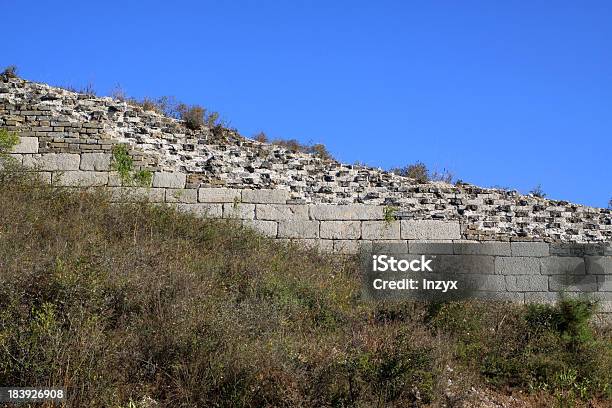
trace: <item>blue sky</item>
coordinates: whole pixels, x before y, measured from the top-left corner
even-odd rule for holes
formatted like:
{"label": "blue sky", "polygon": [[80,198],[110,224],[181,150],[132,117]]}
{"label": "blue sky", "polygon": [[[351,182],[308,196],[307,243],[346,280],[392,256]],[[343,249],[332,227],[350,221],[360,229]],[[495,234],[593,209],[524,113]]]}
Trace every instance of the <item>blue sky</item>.
{"label": "blue sky", "polygon": [[3,15],[3,43],[0,64],[17,64],[23,77],[38,81],[78,87],[91,83],[100,94],[106,94],[117,84],[134,97],[172,95],[188,103],[198,103],[218,111],[247,137],[261,130],[270,136],[325,143],[336,158],[349,163],[357,161],[385,168],[421,161],[435,169],[448,169],[459,178],[483,186],[506,186],[526,192],[541,182],[547,196],[605,208],[612,193],[612,1],[525,1],[438,1],[434,2],[400,1],[186,1],[162,2],[92,1],[32,2],[0,0]]}

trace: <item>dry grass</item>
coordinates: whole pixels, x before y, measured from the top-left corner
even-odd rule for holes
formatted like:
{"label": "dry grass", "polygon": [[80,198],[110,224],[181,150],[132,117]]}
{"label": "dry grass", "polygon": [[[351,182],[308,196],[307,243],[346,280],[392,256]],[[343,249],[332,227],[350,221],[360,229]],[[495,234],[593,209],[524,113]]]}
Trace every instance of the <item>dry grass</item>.
{"label": "dry grass", "polygon": [[[524,318],[525,308],[500,305],[479,310],[477,322],[465,322],[461,306],[428,307],[410,303],[377,304],[360,302],[360,279],[354,260],[334,258],[268,240],[229,221],[200,220],[166,208],[143,203],[111,205],[104,192],[77,192],[45,186],[18,172],[2,172],[0,182],[0,384],[21,386],[32,385],[64,386],[68,391],[70,407],[138,406],[141,401],[151,400],[168,407],[216,406],[223,407],[370,407],[442,405],[448,402],[447,387],[450,371],[462,388],[489,382],[498,389],[510,386],[528,390],[530,373],[504,369],[523,361],[525,338],[521,333],[534,333]],[[578,367],[587,367],[601,377],[602,362],[601,347],[595,356],[568,350],[548,328],[537,340],[552,354],[569,353],[562,362],[572,369],[576,355],[584,361]],[[481,359],[501,351],[493,374],[482,370]],[[605,396],[601,385],[592,385],[584,398]],[[577,371],[577,384],[595,378],[584,371]],[[610,334],[597,334],[596,339],[610,345]],[[503,319],[503,330],[488,330]],[[547,379],[558,372],[543,372],[540,378]],[[529,353],[541,356],[533,346]],[[465,327],[475,328],[467,336]]]}

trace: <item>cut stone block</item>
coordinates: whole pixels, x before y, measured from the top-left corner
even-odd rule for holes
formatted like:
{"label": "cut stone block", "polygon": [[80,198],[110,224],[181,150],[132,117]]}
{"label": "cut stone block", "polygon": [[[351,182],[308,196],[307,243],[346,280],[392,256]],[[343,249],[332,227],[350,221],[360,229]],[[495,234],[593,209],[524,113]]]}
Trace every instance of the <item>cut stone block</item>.
{"label": "cut stone block", "polygon": [[198,191],[198,201],[202,203],[233,203],[242,201],[241,194],[241,190],[237,189],[219,188],[199,188]]}
{"label": "cut stone block", "polygon": [[19,137],[19,141],[17,145],[13,147],[10,152],[16,154],[27,154],[38,153],[38,149],[39,145],[37,137]]}
{"label": "cut stone block", "polygon": [[186,181],[186,174],[177,172],[172,173],[170,172],[156,172],[153,176],[153,187],[172,188],[184,188]]}
{"label": "cut stone block", "polygon": [[184,212],[188,212],[200,217],[205,218],[222,218],[222,208],[221,204],[204,204],[200,203],[196,204],[185,204],[181,203],[176,205],[177,210]]}
{"label": "cut stone block", "polygon": [[439,240],[426,240],[424,241],[408,241],[409,252],[413,254],[423,254],[427,255],[442,254],[454,254],[454,245],[452,241],[448,240],[443,241]]}
{"label": "cut stone block", "polygon": [[509,242],[481,242],[477,243],[465,242],[455,242],[453,246],[455,254],[487,255],[510,256],[511,252]]}
{"label": "cut stone block", "polygon": [[80,158],[80,154],[60,153],[47,153],[40,155],[24,156],[23,161],[24,166],[35,168],[44,171],[62,171],[79,170]]}
{"label": "cut stone block", "polygon": [[243,220],[242,222],[244,226],[253,229],[262,234],[269,237],[277,237],[277,222],[273,221],[257,220]]}
{"label": "cut stone block", "polygon": [[111,155],[103,153],[82,153],[81,156],[80,169],[87,171],[109,171],[110,169]]}
{"label": "cut stone block", "polygon": [[242,195],[242,201],[246,203],[252,203],[285,204],[290,197],[289,191],[283,190],[272,189],[270,190],[243,190]]}
{"label": "cut stone block", "polygon": [[361,223],[358,221],[322,221],[320,227],[320,237],[328,239],[337,239],[350,240],[359,239],[361,235]]}
{"label": "cut stone block", "polygon": [[454,239],[460,239],[461,237],[459,221],[424,220],[401,220],[401,238],[411,240]]}
{"label": "cut stone block", "polygon": [[400,221],[393,221],[389,222],[385,221],[362,221],[362,238],[368,240],[387,240],[400,239]]}
{"label": "cut stone block", "polygon": [[109,191],[111,192],[111,199],[115,202],[123,202],[146,201],[158,203],[164,202],[165,194],[165,190],[158,188],[132,187],[109,187]]}
{"label": "cut stone block", "polygon": [[319,204],[310,206],[310,218],[317,220],[382,220],[384,207],[367,205],[325,205]]}
{"label": "cut stone block", "polygon": [[541,259],[542,270],[542,274],[547,275],[583,274],[586,273],[584,258],[578,257],[568,257],[564,256],[560,257],[553,256]]}
{"label": "cut stone block", "polygon": [[282,221],[278,223],[278,237],[283,238],[319,238],[319,221]]}
{"label": "cut stone block", "polygon": [[493,275],[495,270],[494,265],[494,256],[476,255],[433,255],[433,272],[447,274],[484,274]]}
{"label": "cut stone block", "polygon": [[287,221],[294,220],[308,220],[309,218],[308,206],[304,205],[293,205],[271,204],[256,204],[256,218],[263,220]]}
{"label": "cut stone block", "polygon": [[612,256],[587,256],[585,258],[586,274],[596,274],[598,275],[603,274],[610,275],[610,279],[612,279]]}
{"label": "cut stone block", "polygon": [[540,274],[540,264],[538,258],[524,257],[497,257],[495,261],[495,273],[499,275],[536,275]]}
{"label": "cut stone block", "polygon": [[166,189],[165,201],[169,203],[197,203],[197,189],[174,189],[168,188],[170,189]]}
{"label": "cut stone block", "polygon": [[512,256],[542,257],[549,256],[549,244],[541,242],[511,242],[511,248]]}
{"label": "cut stone block", "polygon": [[509,291],[532,292],[537,292],[548,291],[548,277],[539,275],[517,275],[515,276],[505,276],[507,287]]}
{"label": "cut stone block", "polygon": [[59,186],[82,187],[104,186],[108,183],[108,173],[106,172],[73,171],[66,171],[64,172],[55,172],[52,176],[52,184]]}
{"label": "cut stone block", "polygon": [[551,291],[574,292],[597,292],[597,277],[589,275],[554,275],[549,277],[549,288]]}
{"label": "cut stone block", "polygon": [[236,219],[244,219],[251,220],[255,218],[255,204],[235,203],[223,203],[223,218]]}

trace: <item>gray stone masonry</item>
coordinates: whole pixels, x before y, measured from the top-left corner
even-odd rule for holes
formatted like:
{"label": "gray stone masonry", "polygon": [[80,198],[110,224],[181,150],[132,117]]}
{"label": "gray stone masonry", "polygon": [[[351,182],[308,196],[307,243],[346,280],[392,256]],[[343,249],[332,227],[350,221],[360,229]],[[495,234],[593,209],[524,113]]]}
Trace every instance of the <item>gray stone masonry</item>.
{"label": "gray stone masonry", "polygon": [[[526,302],[547,302],[556,300],[560,291],[575,295],[587,293],[601,299],[604,310],[612,313],[612,211],[519,194],[515,191],[483,188],[468,184],[422,183],[375,168],[342,164],[242,137],[234,130],[204,128],[198,131],[189,130],[179,121],[109,98],[97,98],[19,79],[0,81],[0,127],[17,132],[20,138],[10,155],[13,159],[34,171],[44,182],[67,187],[105,187],[115,202],[147,200],[154,203],[165,203],[181,211],[204,217],[229,219],[282,242],[293,242],[322,251],[352,254],[362,251],[383,251],[390,246],[409,256],[432,255],[437,266],[453,273],[463,274],[481,283],[478,297]],[[126,144],[136,170],[149,170],[153,175],[150,187],[123,186],[118,173],[112,169],[112,150],[116,144]]]}

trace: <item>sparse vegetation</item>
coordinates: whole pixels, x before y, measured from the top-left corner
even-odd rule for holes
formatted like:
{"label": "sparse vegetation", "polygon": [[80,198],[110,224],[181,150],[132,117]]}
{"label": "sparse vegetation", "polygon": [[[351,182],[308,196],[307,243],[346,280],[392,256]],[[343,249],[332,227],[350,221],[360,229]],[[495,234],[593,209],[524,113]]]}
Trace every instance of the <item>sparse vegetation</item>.
{"label": "sparse vegetation", "polygon": [[263,131],[254,136],[254,139],[263,143],[269,143],[280,146],[292,151],[311,154],[324,160],[335,160],[324,144],[303,144],[295,139],[277,139],[269,140]]}
{"label": "sparse vegetation", "polygon": [[112,152],[112,159],[111,166],[113,170],[117,171],[123,184],[125,185],[150,186],[152,179],[152,173],[147,170],[134,171],[133,158],[129,155],[128,146],[121,144],[113,146]]}
{"label": "sparse vegetation", "polygon": [[433,181],[440,181],[451,184],[454,178],[453,174],[446,170],[441,172],[429,170],[425,164],[421,162],[417,162],[401,168],[394,168],[390,169],[391,172],[396,174],[402,176],[414,179],[419,183],[425,183]]}
{"label": "sparse vegetation", "polygon": [[389,223],[397,219],[396,214],[399,209],[398,207],[394,206],[385,206],[384,209],[383,218],[385,222]]}
{"label": "sparse vegetation", "polygon": [[546,196],[546,194],[543,189],[541,185],[542,184],[539,184],[533,188],[529,193],[531,195],[535,197],[541,198],[545,198]]}
{"label": "sparse vegetation", "polygon": [[0,315],[0,384],[51,384],[68,388],[68,407],[138,406],[142,401],[153,401],[151,406],[286,407],[410,406],[447,405],[451,394],[454,405],[469,399],[471,387],[537,395],[542,406],[591,400],[594,406],[609,406],[612,368],[612,335],[609,328],[593,328],[586,322],[594,309],[590,303],[563,300],[558,306],[523,306],[498,303],[458,302],[430,306],[413,302],[367,303],[360,300],[360,275],[354,259],[333,257],[268,240],[230,220],[204,220],[145,202],[112,204],[104,191],[77,192],[37,182],[27,172],[0,172]]}
{"label": "sparse vegetation", "polygon": [[5,156],[10,153],[13,148],[19,143],[19,139],[18,135],[14,132],[8,131],[5,129],[0,129],[0,157]]}
{"label": "sparse vegetation", "polygon": [[4,79],[2,80],[7,80],[11,78],[16,78],[18,77],[17,72],[17,67],[14,65],[8,65],[0,74],[0,78]]}

